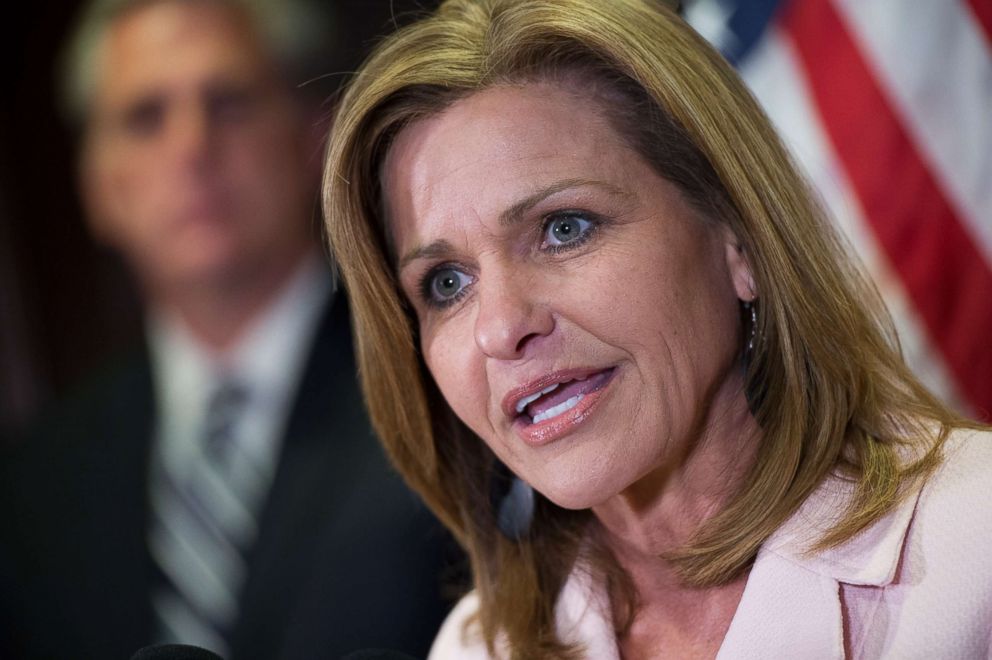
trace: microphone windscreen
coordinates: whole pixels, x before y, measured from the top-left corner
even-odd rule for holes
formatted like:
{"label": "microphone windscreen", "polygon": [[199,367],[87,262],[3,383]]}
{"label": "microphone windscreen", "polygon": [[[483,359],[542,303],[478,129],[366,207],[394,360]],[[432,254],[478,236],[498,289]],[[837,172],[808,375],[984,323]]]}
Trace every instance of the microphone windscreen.
{"label": "microphone windscreen", "polygon": [[383,649],[365,649],[352,652],[340,658],[340,660],[416,660],[416,658],[405,653],[393,650]]}
{"label": "microphone windscreen", "polygon": [[213,652],[197,646],[178,644],[161,644],[140,648],[129,660],[223,660],[220,656]]}

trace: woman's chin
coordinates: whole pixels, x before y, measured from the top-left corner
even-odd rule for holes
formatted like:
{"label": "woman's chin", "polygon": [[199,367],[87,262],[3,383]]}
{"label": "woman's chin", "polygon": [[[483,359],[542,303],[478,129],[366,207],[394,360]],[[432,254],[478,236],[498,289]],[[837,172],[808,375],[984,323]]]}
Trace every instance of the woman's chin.
{"label": "woman's chin", "polygon": [[556,505],[564,509],[575,510],[589,509],[609,498],[611,494],[605,493],[601,489],[591,485],[589,480],[577,480],[573,483],[565,484],[557,484],[553,486],[538,490],[544,497]]}

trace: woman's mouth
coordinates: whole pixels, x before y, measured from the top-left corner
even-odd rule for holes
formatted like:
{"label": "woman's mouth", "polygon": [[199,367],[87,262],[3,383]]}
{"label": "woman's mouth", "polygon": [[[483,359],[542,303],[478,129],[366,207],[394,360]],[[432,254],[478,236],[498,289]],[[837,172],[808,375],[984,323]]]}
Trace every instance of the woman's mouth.
{"label": "woman's mouth", "polygon": [[526,394],[516,396],[512,401],[513,427],[529,444],[544,444],[565,434],[584,421],[593,405],[610,382],[616,368],[612,368],[596,371],[574,371],[555,374],[541,381]]}

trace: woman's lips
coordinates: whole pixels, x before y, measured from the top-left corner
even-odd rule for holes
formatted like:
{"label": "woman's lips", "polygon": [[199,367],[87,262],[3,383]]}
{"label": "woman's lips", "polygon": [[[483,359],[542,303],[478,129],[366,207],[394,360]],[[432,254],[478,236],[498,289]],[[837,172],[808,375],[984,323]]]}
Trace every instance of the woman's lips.
{"label": "woman's lips", "polygon": [[529,393],[515,394],[507,398],[513,419],[513,428],[524,441],[532,445],[545,444],[568,433],[584,421],[611,381],[616,368],[611,368],[591,372],[587,370],[554,374],[552,378],[546,378],[528,388]]}

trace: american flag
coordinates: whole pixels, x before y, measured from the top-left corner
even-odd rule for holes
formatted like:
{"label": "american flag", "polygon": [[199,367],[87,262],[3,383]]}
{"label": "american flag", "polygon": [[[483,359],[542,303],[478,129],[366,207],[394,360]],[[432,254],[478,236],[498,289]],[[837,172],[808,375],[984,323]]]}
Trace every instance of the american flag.
{"label": "american flag", "polygon": [[684,3],[684,16],[735,64],[874,278],[893,315],[905,357],[924,383],[945,400],[970,416],[992,420],[992,0],[699,0]]}

